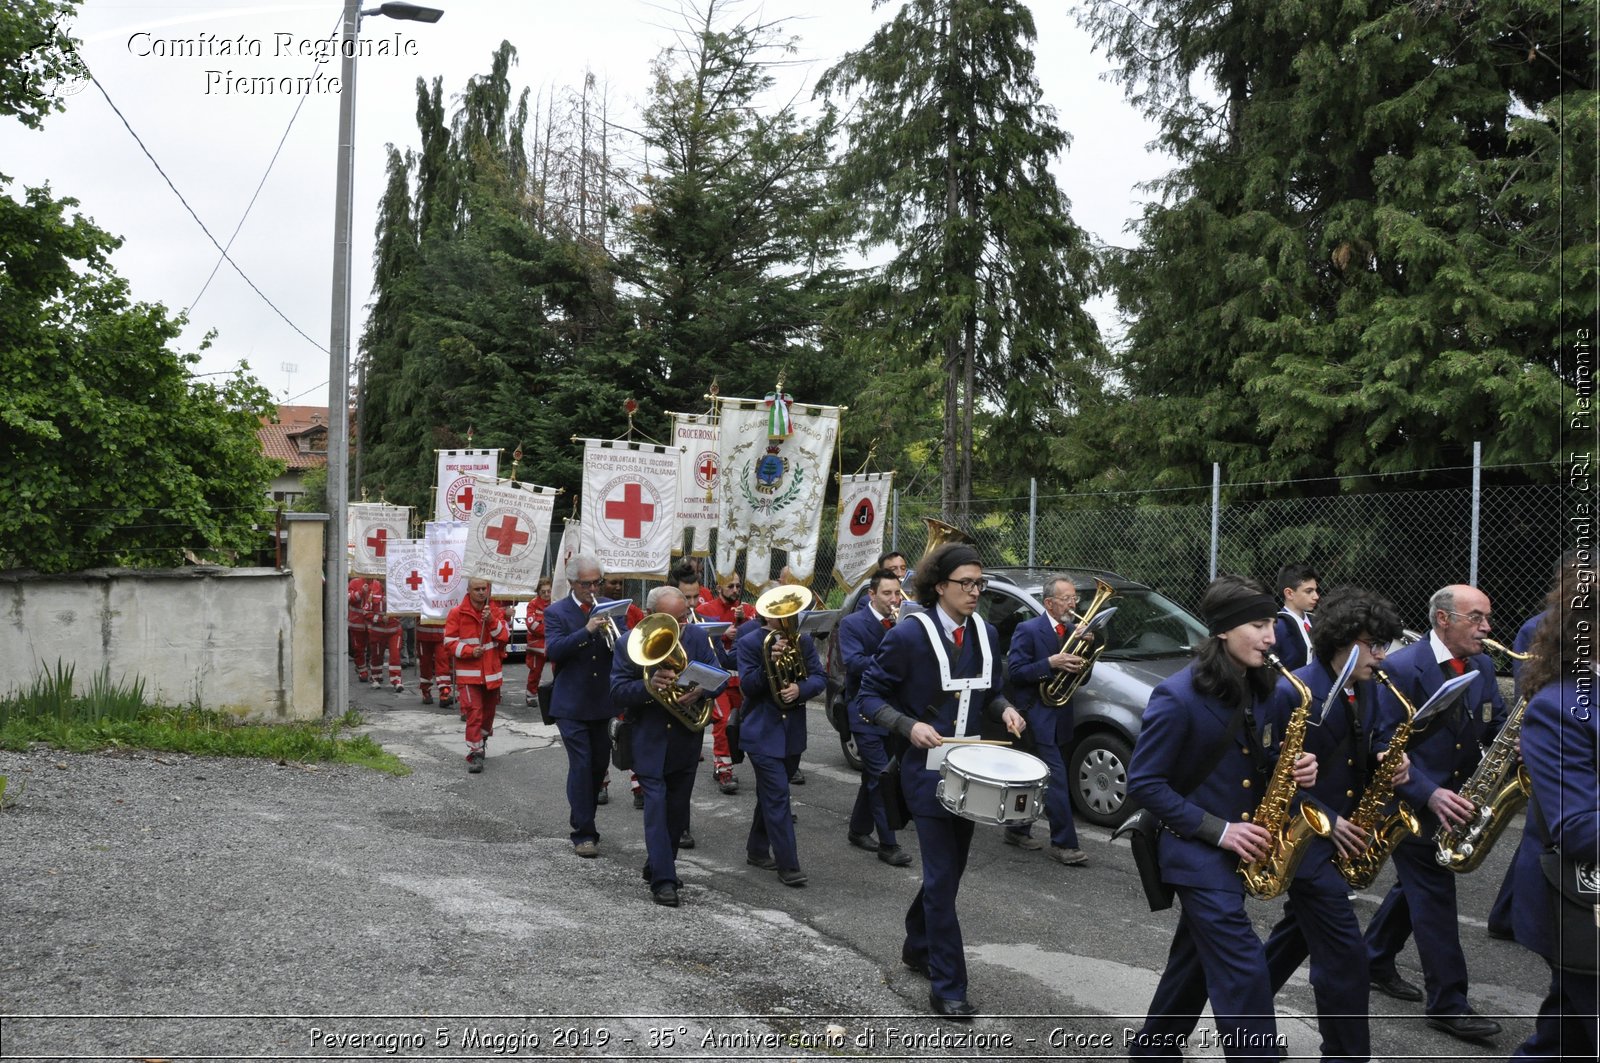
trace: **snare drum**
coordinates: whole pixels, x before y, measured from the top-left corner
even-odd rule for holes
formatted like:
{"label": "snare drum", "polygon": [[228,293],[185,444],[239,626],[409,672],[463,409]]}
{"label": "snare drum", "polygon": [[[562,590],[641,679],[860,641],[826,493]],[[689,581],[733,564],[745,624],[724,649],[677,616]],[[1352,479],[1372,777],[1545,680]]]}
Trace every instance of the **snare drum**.
{"label": "snare drum", "polygon": [[942,806],[953,814],[982,823],[1003,824],[1027,823],[1044,815],[1043,797],[1046,789],[1049,771],[1046,763],[1031,755],[1005,747],[970,744],[953,746],[942,761],[936,795]]}

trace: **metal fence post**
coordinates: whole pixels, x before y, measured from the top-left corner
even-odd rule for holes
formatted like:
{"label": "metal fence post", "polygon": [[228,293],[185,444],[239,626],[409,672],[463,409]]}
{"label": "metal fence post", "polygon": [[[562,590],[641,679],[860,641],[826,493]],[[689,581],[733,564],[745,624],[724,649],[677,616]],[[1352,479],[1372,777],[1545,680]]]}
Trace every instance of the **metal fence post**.
{"label": "metal fence post", "polygon": [[1213,463],[1212,505],[1210,539],[1209,580],[1216,579],[1218,572],[1219,550],[1219,529],[1221,470],[1220,463]]}
{"label": "metal fence post", "polygon": [[900,492],[897,488],[892,493],[890,536],[890,551],[898,551],[898,519]]}
{"label": "metal fence post", "polygon": [[1480,537],[1481,489],[1481,442],[1474,440],[1471,501],[1471,524],[1469,570],[1468,584],[1475,587],[1478,585],[1478,572]]}
{"label": "metal fence post", "polygon": [[1030,494],[1027,565],[1030,569],[1036,567],[1036,535],[1037,513],[1037,478],[1030,478]]}

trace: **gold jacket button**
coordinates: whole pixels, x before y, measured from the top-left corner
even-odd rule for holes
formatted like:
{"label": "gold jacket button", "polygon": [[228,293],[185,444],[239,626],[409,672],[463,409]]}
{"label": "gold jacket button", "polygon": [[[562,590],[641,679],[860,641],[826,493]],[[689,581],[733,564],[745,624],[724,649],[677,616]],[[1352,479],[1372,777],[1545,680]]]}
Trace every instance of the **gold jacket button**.
{"label": "gold jacket button", "polygon": [[1461,743],[1457,743],[1456,745],[1455,743],[1455,749],[1459,751],[1462,747]]}
{"label": "gold jacket button", "polygon": [[1247,778],[1242,780],[1241,784],[1244,788],[1249,789],[1252,784],[1250,779]]}
{"label": "gold jacket button", "polygon": [[1347,789],[1346,793],[1346,797],[1354,797],[1354,791]]}
{"label": "gold jacket button", "polygon": [[1353,766],[1354,762],[1353,758],[1347,760],[1347,766]]}

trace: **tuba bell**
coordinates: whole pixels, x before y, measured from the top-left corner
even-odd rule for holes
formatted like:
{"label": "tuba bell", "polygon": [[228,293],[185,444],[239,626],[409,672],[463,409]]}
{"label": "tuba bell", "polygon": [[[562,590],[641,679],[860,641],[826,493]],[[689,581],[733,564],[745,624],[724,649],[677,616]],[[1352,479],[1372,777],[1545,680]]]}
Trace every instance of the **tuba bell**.
{"label": "tuba bell", "polygon": [[645,671],[646,690],[669,714],[691,730],[702,731],[709,721],[713,706],[712,698],[704,698],[693,708],[682,705],[689,691],[672,685],[663,691],[657,689],[649,682],[653,669],[664,667],[681,674],[689,663],[680,641],[680,626],[673,616],[657,612],[639,622],[629,634],[625,649],[631,662]]}
{"label": "tuba bell", "polygon": [[918,568],[935,550],[952,543],[975,545],[975,540],[968,534],[955,526],[937,518],[924,517],[927,532],[925,549],[918,563]]}
{"label": "tuba bell", "polygon": [[[800,642],[799,620],[801,615],[813,602],[813,593],[803,586],[788,584],[772,588],[760,595],[755,604],[756,612],[767,621],[777,621],[777,627],[764,635],[762,654],[766,675],[774,695],[786,685],[802,683],[808,674]],[[783,653],[775,660],[772,653],[773,645],[780,636],[788,642]]]}

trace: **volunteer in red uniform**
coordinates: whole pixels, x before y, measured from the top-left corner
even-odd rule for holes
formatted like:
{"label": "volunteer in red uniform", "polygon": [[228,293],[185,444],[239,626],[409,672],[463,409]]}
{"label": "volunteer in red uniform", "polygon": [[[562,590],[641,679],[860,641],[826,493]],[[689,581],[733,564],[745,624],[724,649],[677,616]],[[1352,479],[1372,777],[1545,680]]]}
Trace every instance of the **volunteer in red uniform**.
{"label": "volunteer in red uniform", "polygon": [[710,603],[697,607],[703,620],[729,623],[720,638],[719,658],[724,668],[734,672],[728,687],[716,700],[712,715],[713,759],[714,776],[721,792],[727,794],[737,793],[739,784],[735,776],[726,727],[732,711],[743,703],[738,674],[731,662],[735,640],[741,624],[756,619],[757,615],[752,605],[740,602],[742,583],[738,572],[729,572],[718,580],[716,595]]}
{"label": "volunteer in red uniform", "polygon": [[347,622],[349,632],[351,653],[357,669],[358,681],[365,683],[369,681],[368,653],[368,614],[370,607],[371,585],[374,581],[369,581],[365,576],[357,576],[349,579]]}
{"label": "volunteer in red uniform", "polygon": [[536,597],[527,603],[525,630],[526,643],[525,660],[528,672],[525,705],[535,706],[545,662],[545,644],[544,611],[549,607],[552,583],[548,577],[538,580]]}
{"label": "volunteer in red uniform", "polygon": [[445,626],[444,646],[454,661],[457,692],[466,721],[467,763],[470,774],[483,771],[487,739],[492,733],[503,680],[502,669],[503,654],[510,640],[510,630],[502,609],[490,599],[490,581],[470,578],[465,600],[450,613]]}
{"label": "volunteer in red uniform", "polygon": [[382,581],[372,580],[373,589],[369,599],[369,610],[367,616],[367,630],[369,653],[369,676],[373,689],[379,689],[383,686],[385,663],[387,667],[388,684],[396,695],[403,690],[401,655],[402,626],[401,618],[387,613],[385,589]]}
{"label": "volunteer in red uniform", "polygon": [[419,620],[416,629],[417,661],[419,687],[422,704],[433,704],[432,688],[434,680],[437,675],[441,701],[447,703],[450,696],[450,662],[443,650],[444,629],[442,624]]}

